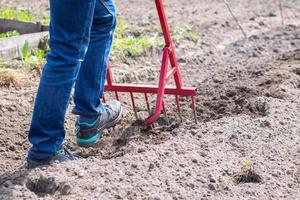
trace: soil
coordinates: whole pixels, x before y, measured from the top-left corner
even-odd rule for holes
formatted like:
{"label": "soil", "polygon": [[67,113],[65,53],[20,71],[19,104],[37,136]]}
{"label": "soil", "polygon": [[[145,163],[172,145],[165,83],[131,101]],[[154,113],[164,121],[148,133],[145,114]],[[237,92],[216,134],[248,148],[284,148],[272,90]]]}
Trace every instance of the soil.
{"label": "soil", "polygon": [[[230,1],[231,8],[249,37],[246,41],[222,0],[207,1],[201,0],[166,0],[165,4],[172,29],[188,26],[193,27],[199,37],[197,45],[186,38],[175,45],[185,85],[194,85],[198,88],[197,103],[197,116],[199,124],[193,122],[190,99],[182,98],[183,123],[179,122],[173,97],[166,97],[168,121],[162,117],[153,129],[145,128],[141,120],[135,120],[128,94],[121,97],[125,112],[122,120],[116,127],[104,132],[104,136],[96,148],[80,149],[74,143],[73,129],[75,117],[68,113],[66,127],[68,145],[73,152],[85,158],[77,161],[57,164],[39,169],[27,170],[22,168],[28,147],[27,135],[38,79],[32,73],[16,70],[16,75],[20,80],[21,86],[9,88],[0,87],[0,199],[290,199],[300,199],[300,0],[283,0],[283,25],[278,3],[270,0]],[[130,59],[113,63],[113,68],[117,81],[152,82],[156,80],[160,57],[156,54],[134,60]],[[148,26],[157,21],[154,2],[146,0],[134,0],[126,1],[116,0],[120,18],[127,20],[142,33],[147,33]],[[236,184],[233,179],[234,174],[238,173],[245,161],[251,161],[256,172],[263,180]],[[29,5],[15,1],[0,0],[0,6],[9,6],[26,9],[45,15],[49,12],[46,1],[37,1]],[[146,107],[142,97],[137,96],[138,115],[142,118],[147,116]]]}

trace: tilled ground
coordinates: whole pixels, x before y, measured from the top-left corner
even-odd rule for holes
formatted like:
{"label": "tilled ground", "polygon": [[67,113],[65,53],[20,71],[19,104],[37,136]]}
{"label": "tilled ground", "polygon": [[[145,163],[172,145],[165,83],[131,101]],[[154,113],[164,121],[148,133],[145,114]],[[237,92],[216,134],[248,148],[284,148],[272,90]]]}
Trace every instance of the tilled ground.
{"label": "tilled ground", "polygon": [[[123,119],[116,127],[104,132],[104,137],[97,147],[83,150],[76,147],[72,131],[75,117],[67,114],[67,141],[72,150],[87,159],[29,171],[22,168],[23,159],[29,146],[26,136],[30,120],[33,101],[38,80],[28,73],[24,76],[18,69],[22,82],[19,88],[0,88],[0,95],[0,167],[0,199],[164,199],[300,199],[300,31],[300,2],[295,0],[283,1],[283,26],[278,3],[270,0],[238,1],[230,1],[233,10],[248,36],[246,41],[222,1],[218,0],[209,2],[200,0],[181,1],[177,0],[166,0],[165,3],[172,28],[188,26],[194,27],[200,39],[196,45],[187,39],[177,44],[177,53],[185,85],[196,85],[198,89],[197,102],[197,111],[199,126],[193,123],[189,99],[181,98],[184,122],[179,124],[176,116],[174,100],[170,97],[166,99],[170,126],[161,118],[155,129],[145,129],[140,122],[135,120],[128,97],[122,96],[125,111]],[[119,81],[154,82],[159,64],[159,56],[150,56],[140,59],[114,63],[113,69]],[[157,20],[153,1],[117,1],[120,17],[139,27],[138,31],[143,32],[149,25]],[[255,169],[263,178],[263,182],[235,184],[232,175],[239,170],[245,160],[253,161]],[[17,4],[10,1],[0,0],[0,6],[9,5],[38,11],[44,14],[48,13],[44,0],[35,5]],[[141,117],[146,116],[145,104],[139,96],[138,113]]]}

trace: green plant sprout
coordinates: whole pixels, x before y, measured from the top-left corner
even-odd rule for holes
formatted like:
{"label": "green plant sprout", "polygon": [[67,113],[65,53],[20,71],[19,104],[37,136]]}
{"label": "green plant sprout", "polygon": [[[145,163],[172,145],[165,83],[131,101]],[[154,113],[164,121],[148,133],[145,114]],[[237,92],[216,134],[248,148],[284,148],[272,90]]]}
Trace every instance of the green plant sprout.
{"label": "green plant sprout", "polygon": [[23,63],[24,63],[28,62],[30,55],[29,44],[30,43],[26,40],[21,49],[20,54],[21,59]]}

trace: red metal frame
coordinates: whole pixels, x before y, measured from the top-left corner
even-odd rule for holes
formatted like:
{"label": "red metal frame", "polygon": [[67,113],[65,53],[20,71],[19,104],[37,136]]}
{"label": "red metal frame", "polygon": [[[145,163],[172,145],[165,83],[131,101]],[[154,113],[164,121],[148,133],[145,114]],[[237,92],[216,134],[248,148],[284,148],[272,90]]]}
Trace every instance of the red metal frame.
{"label": "red metal frame", "polygon": [[[156,5],[159,18],[161,25],[165,43],[163,50],[162,63],[160,72],[160,76],[158,85],[151,85],[129,84],[114,84],[113,79],[111,68],[108,64],[107,77],[107,83],[105,87],[105,91],[115,92],[116,98],[119,100],[118,92],[129,92],[130,94],[136,118],[137,114],[135,106],[133,93],[144,93],[147,105],[147,109],[150,114],[150,105],[148,99],[148,93],[153,94],[157,94],[156,99],[156,103],[154,111],[146,121],[146,125],[150,125],[158,119],[160,115],[163,108],[163,99],[165,94],[172,95],[176,95],[176,102],[177,108],[181,119],[179,99],[178,96],[190,96],[192,99],[192,107],[194,114],[196,123],[197,122],[196,115],[196,102],[195,104],[196,88],[194,87],[183,87],[180,71],[178,65],[176,58],[174,46],[172,40],[169,29],[165,12],[163,5],[162,0],[155,0]],[[168,81],[174,76],[175,82],[175,86],[167,86]],[[171,69],[168,70],[170,62]]]}

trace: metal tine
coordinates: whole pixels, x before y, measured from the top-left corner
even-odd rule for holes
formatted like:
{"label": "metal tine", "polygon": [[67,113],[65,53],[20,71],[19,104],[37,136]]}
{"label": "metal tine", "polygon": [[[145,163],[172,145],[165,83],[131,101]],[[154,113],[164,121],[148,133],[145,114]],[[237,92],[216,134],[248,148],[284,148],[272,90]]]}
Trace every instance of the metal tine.
{"label": "metal tine", "polygon": [[169,124],[169,120],[168,116],[166,112],[164,101],[162,103],[163,113],[165,118],[167,122],[167,124]]}
{"label": "metal tine", "polygon": [[147,93],[144,93],[145,98],[147,106],[147,108],[149,115],[151,114],[150,107],[150,105]]}
{"label": "metal tine", "polygon": [[120,99],[117,91],[115,91],[115,94],[116,100],[120,101]]}
{"label": "metal tine", "polygon": [[176,100],[177,109],[179,116],[181,124],[183,121],[182,117],[181,112],[180,104],[178,95],[175,96]]}
{"label": "metal tine", "polygon": [[195,121],[196,124],[198,124],[197,116],[196,111],[196,105],[195,96],[193,96],[191,97],[192,101],[192,107]]}
{"label": "metal tine", "polygon": [[130,93],[132,104],[134,111],[134,112],[136,119],[138,119],[138,115],[136,109],[135,102],[134,101],[134,97],[132,92],[130,92]]}

